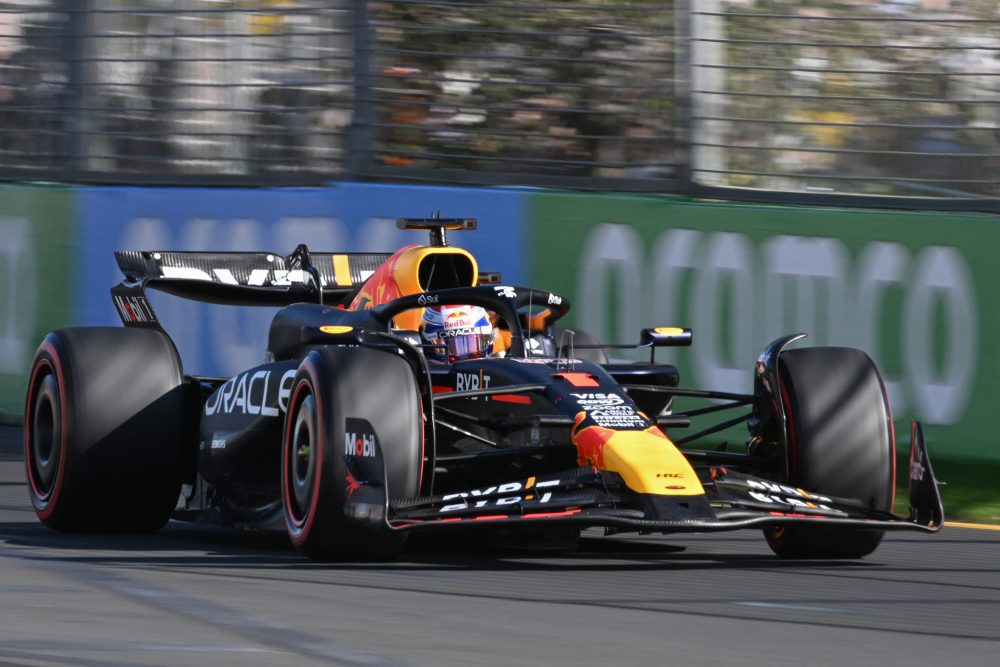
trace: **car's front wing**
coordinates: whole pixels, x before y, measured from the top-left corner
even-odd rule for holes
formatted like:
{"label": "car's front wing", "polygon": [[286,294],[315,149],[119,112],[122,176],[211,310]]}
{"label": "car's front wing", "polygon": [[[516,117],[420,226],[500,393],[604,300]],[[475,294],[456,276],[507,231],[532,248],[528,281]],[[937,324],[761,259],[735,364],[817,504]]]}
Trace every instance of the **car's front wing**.
{"label": "car's front wing", "polygon": [[914,424],[911,446],[909,496],[910,511],[907,518],[872,510],[855,499],[826,496],[718,467],[699,469],[705,493],[691,496],[639,494],[627,487],[620,475],[587,467],[444,495],[386,502],[383,483],[359,468],[353,476],[362,481],[346,508],[348,515],[358,522],[387,524],[391,529],[404,531],[427,528],[466,527],[481,525],[558,523],[585,526],[601,526],[622,531],[655,532],[705,532],[790,524],[804,524],[871,530],[918,530],[935,533],[943,524],[943,509],[919,424]]}

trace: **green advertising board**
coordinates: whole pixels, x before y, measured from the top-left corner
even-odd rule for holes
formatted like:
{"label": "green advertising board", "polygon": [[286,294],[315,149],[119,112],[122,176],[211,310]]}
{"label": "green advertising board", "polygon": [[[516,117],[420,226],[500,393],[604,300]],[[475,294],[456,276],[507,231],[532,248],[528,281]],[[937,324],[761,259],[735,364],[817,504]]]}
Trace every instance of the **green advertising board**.
{"label": "green advertising board", "polygon": [[69,188],[53,186],[0,186],[0,289],[4,293],[0,303],[0,419],[20,419],[22,414],[27,376],[35,350],[42,337],[51,329],[71,323],[69,290],[70,265],[74,240],[69,237],[73,193]]}
{"label": "green advertising board", "polygon": [[[678,364],[684,386],[739,392],[750,391],[753,363],[766,343],[787,333],[807,332],[806,345],[847,345],[867,350],[883,371],[892,401],[900,443],[909,435],[909,419],[921,420],[935,452],[946,457],[999,461],[994,402],[1000,394],[1000,352],[991,335],[1000,323],[1000,272],[996,249],[1000,247],[1000,216],[749,205],[651,197],[543,193],[532,195],[526,232],[535,284],[567,295],[573,303],[571,324],[594,334],[606,342],[636,342],[641,327],[660,325],[690,326],[695,331],[693,347],[659,352],[657,359]],[[730,430],[725,436],[733,442],[739,435]]]}

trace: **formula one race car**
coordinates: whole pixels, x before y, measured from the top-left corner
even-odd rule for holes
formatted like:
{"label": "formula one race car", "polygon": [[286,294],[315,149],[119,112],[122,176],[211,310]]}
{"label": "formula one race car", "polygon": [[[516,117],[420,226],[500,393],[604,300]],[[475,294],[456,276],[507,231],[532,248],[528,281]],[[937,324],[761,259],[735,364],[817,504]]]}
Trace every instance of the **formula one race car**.
{"label": "formula one race car", "polygon": [[[30,376],[25,415],[26,466],[31,500],[42,523],[59,530],[154,531],[171,519],[215,521],[229,526],[266,527],[282,520],[296,549],[316,559],[385,559],[396,555],[409,532],[431,530],[511,530],[533,535],[603,526],[609,532],[675,533],[760,528],[774,552],[783,557],[858,558],[873,552],[888,529],[940,530],[944,514],[919,425],[912,424],[908,518],[893,516],[896,459],[893,423],[881,374],[863,352],[842,347],[784,349],[803,335],[790,335],[769,345],[757,360],[753,392],[745,395],[679,388],[676,367],[655,362],[656,347],[691,345],[691,330],[673,327],[644,329],[637,346],[602,345],[585,333],[556,327],[570,305],[560,294],[492,282],[469,252],[447,244],[446,231],[476,228],[474,219],[400,219],[400,228],[429,230],[432,242],[387,254],[314,253],[302,245],[286,258],[272,253],[118,252],[115,257],[126,278],[111,293],[125,328],[70,328],[49,333],[37,351]],[[164,332],[145,295],[146,288],[217,303],[282,306],[270,325],[265,363],[227,379],[185,375],[173,342]],[[737,452],[683,446],[744,421],[748,429],[745,450]],[[668,437],[697,418],[735,407],[740,415],[685,437]],[[650,362],[611,362],[607,350],[623,347],[648,348]],[[679,415],[671,403],[676,396],[707,398],[705,407]]]}

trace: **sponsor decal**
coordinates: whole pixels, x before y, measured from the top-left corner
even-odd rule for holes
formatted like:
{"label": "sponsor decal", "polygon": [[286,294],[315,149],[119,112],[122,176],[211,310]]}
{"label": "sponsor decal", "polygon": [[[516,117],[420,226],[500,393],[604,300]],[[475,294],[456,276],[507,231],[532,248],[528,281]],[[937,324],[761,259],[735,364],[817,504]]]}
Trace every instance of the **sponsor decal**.
{"label": "sponsor decal", "polygon": [[138,295],[132,296],[128,296],[114,295],[113,300],[116,308],[123,322],[130,323],[141,323],[158,322],[145,296]]}
{"label": "sponsor decal", "polygon": [[533,364],[575,364],[584,363],[580,360],[575,359],[553,358],[540,358],[536,357],[532,358],[520,358],[514,357],[513,360],[520,363]]}
{"label": "sponsor decal", "polygon": [[637,412],[631,406],[611,406],[590,411],[589,415],[597,425],[607,428],[618,429],[626,429],[645,428],[649,426],[650,422]]}
{"label": "sponsor decal", "polygon": [[394,277],[395,269],[401,251],[397,251],[370,276],[353,300],[349,308],[351,310],[365,310],[392,300],[401,296],[399,289]]}
{"label": "sponsor decal", "polygon": [[[895,415],[911,414],[927,424],[958,424],[972,402],[977,371],[981,370],[981,306],[969,257],[959,247],[928,245],[914,249],[903,243],[873,240],[862,245],[831,237],[778,234],[761,239],[742,233],[677,228],[663,230],[653,240],[627,224],[598,224],[589,231],[581,252],[577,285],[578,324],[602,339],[624,338],[650,321],[689,321],[701,338],[693,350],[691,372],[695,385],[737,393],[751,383],[751,361],[766,342],[793,331],[809,332],[813,345],[847,345],[865,350],[878,364],[899,369],[884,375]],[[726,322],[739,322],[742,326],[725,326]]]}
{"label": "sponsor decal", "polygon": [[494,286],[494,289],[498,295],[503,297],[512,299],[517,297],[517,294],[513,287],[507,286]]}
{"label": "sponsor decal", "polygon": [[[540,504],[549,502],[552,496],[551,492],[532,493],[522,494],[518,492],[544,488],[559,485],[560,481],[556,479],[536,482],[532,478],[525,482],[511,482],[495,486],[463,492],[447,494],[442,497],[443,501],[461,499],[463,502],[444,505],[438,512],[443,513],[461,510],[488,507],[501,507],[526,502],[532,502]],[[516,493],[518,495],[505,495]]]}
{"label": "sponsor decal", "polygon": [[612,393],[571,393],[579,405],[598,426],[609,429],[625,429],[646,428],[651,424],[646,418],[635,410],[632,406],[624,405],[625,400],[622,396]]}
{"label": "sponsor decal", "polygon": [[209,399],[205,405],[205,415],[210,416],[216,414],[245,414],[275,417],[286,412],[296,369],[288,369],[279,379],[274,378],[275,373],[268,370],[247,371],[228,380]]}
{"label": "sponsor decal", "polygon": [[922,455],[915,449],[913,458],[910,463],[910,467],[909,476],[911,481],[922,481],[926,473],[926,468],[922,462]]}
{"label": "sponsor decal", "polygon": [[354,478],[350,471],[347,471],[345,478],[347,495],[349,501],[352,496],[354,492],[360,489],[362,485]]}
{"label": "sponsor decal", "polygon": [[747,480],[747,484],[750,489],[749,495],[760,502],[771,504],[777,503],[791,506],[815,508],[830,511],[834,509],[827,504],[833,502],[830,498],[823,496],[809,493],[803,490],[771,482],[752,480]]}
{"label": "sponsor decal", "polygon": [[575,425],[571,434],[571,438],[578,450],[578,465],[583,466],[590,465],[600,469],[604,469],[604,447],[614,434],[613,430],[599,426],[580,427],[587,416],[587,412],[578,412],[575,417]]}
{"label": "sponsor decal", "polygon": [[[637,429],[632,429],[627,433],[622,433],[620,428],[614,429],[592,424],[587,420],[591,413],[581,411],[575,415],[574,424],[571,430],[571,439],[577,450],[577,461],[579,466],[591,466],[602,470],[606,469],[605,450],[608,445],[616,434],[622,437],[626,445],[630,442],[636,442],[649,437],[661,439],[667,441],[666,436],[655,426],[648,426],[639,433]],[[676,473],[660,473],[665,478],[675,478]],[[676,486],[667,486],[666,489],[676,489]],[[681,485],[681,489],[688,488]]]}
{"label": "sponsor decal", "polygon": [[417,300],[418,304],[422,305],[438,304],[439,300],[438,296],[434,295],[421,294]]}
{"label": "sponsor decal", "polygon": [[353,327],[344,325],[324,325],[319,327],[320,331],[324,333],[331,334],[342,334],[347,333],[353,330]]}
{"label": "sponsor decal", "polygon": [[[487,334],[491,332],[486,327],[464,326],[458,325],[462,328],[454,328],[444,329],[436,333],[441,339],[448,338],[480,334]],[[470,326],[471,324],[471,320],[466,320]]]}
{"label": "sponsor decal", "polygon": [[577,399],[579,406],[586,411],[601,407],[622,405],[626,402],[622,396],[612,393],[571,393],[570,395]]}
{"label": "sponsor decal", "polygon": [[[306,190],[221,189],[217,190],[134,188],[125,193],[97,187],[71,191],[60,187],[36,193],[37,188],[12,186],[5,194],[5,209],[0,218],[0,268],[6,299],[0,299],[0,368],[13,367],[0,389],[23,381],[42,333],[66,325],[122,325],[107,289],[124,278],[114,262],[113,250],[256,251],[268,248],[287,253],[303,242],[313,249],[336,249],[336,253],[393,252],[413,241],[413,232],[398,230],[388,191],[397,191],[411,203],[413,197],[450,201],[469,196],[465,188],[445,188],[431,195],[420,188],[374,184],[341,184]],[[186,368],[203,375],[228,378],[259,364],[273,313],[273,308],[233,308],[148,294],[156,315],[173,337]],[[497,205],[491,212],[505,221],[468,237],[469,248],[479,262],[507,272],[512,278],[521,275],[521,217],[521,193],[479,193]],[[260,255],[256,264],[239,271],[227,261],[198,266],[204,271],[228,266],[238,281],[246,282],[250,269],[276,267]],[[44,279],[55,286],[69,271],[78,271],[63,290],[49,290],[51,299],[43,303],[34,287]],[[41,239],[60,238],[72,208],[75,238],[72,244],[45,244]],[[19,388],[5,404],[14,413],[23,409],[24,388]],[[349,264],[355,280],[364,281],[372,272],[359,270],[352,255]],[[336,284],[339,272],[325,278]],[[417,204],[421,210],[433,204]]]}
{"label": "sponsor decal", "polygon": [[476,390],[489,388],[491,383],[491,376],[485,374],[480,370],[479,374],[473,373],[456,372],[455,391],[461,391]]}
{"label": "sponsor decal", "polygon": [[210,449],[225,449],[227,445],[226,439],[214,437],[211,442]]}
{"label": "sponsor decal", "polygon": [[549,305],[561,305],[563,301],[562,297],[555,294],[550,293],[547,301]]}
{"label": "sponsor decal", "polygon": [[[289,286],[295,284],[312,284],[313,278],[309,273],[300,269],[252,269],[245,285],[252,286]],[[215,282],[232,285],[240,284],[229,268],[210,269],[210,273],[194,267],[168,266],[161,266],[162,277],[169,278]],[[326,286],[326,281],[321,278],[322,284]],[[161,258],[153,256],[156,260]]]}
{"label": "sponsor decal", "polygon": [[344,455],[367,458],[375,458],[377,451],[377,439],[373,428],[367,420],[355,418],[346,418],[345,423]]}

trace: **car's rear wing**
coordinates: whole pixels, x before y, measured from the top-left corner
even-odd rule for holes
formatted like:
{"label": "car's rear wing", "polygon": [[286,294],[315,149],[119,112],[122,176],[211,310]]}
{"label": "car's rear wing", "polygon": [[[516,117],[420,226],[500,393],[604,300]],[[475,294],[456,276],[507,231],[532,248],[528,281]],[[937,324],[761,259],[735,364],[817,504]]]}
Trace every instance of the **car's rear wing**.
{"label": "car's rear wing", "polygon": [[[165,251],[119,251],[115,253],[116,260],[126,279],[111,289],[113,301],[125,326],[161,329],[145,295],[147,287],[187,299],[230,305],[265,306],[281,306],[310,301],[345,307],[373,273],[392,257],[392,253],[350,253],[312,252],[301,243],[289,256],[268,252],[187,252]],[[397,228],[407,230],[421,229],[430,231],[431,247],[447,246],[445,230],[476,230],[477,220],[470,218],[441,218],[439,214],[432,218],[399,218]],[[478,277],[481,284],[500,283],[500,273],[481,273]]]}
{"label": "car's rear wing", "polygon": [[186,252],[164,251],[120,251],[115,253],[116,261],[126,280],[111,289],[115,305],[125,325],[160,328],[145,296],[145,288],[153,288],[182,298],[230,305],[279,306],[308,301],[337,305],[342,304],[356,292],[376,269],[390,257],[390,253],[314,253],[301,245],[289,256],[266,252]]}

